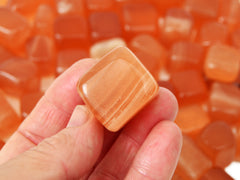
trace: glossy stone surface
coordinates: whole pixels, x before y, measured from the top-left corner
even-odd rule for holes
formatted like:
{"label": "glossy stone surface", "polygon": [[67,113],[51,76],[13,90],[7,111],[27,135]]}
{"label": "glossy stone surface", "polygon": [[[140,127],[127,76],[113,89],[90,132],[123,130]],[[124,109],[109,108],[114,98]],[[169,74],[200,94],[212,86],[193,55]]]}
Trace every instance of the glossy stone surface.
{"label": "glossy stone surface", "polygon": [[205,154],[199,149],[191,138],[185,135],[183,137],[183,144],[181,153],[178,165],[176,171],[183,179],[199,179],[204,172],[212,167],[212,163],[211,162]]}
{"label": "glossy stone surface", "polygon": [[86,0],[86,5],[88,10],[92,11],[96,11],[109,10],[110,8],[110,11],[113,7],[115,2],[115,0],[100,0],[102,1],[96,0]]}
{"label": "glossy stone surface", "polygon": [[179,112],[175,121],[176,121],[176,123],[181,129],[183,133],[188,134],[196,134],[208,124],[210,123],[210,118],[207,112],[204,111],[203,106],[204,105],[198,104],[190,104],[192,105],[182,106],[179,108]]}
{"label": "glossy stone surface", "polygon": [[202,46],[196,43],[194,43],[186,41],[180,41],[175,43],[174,43],[170,50],[169,60],[169,69],[172,71],[177,71],[189,69],[196,69],[201,70],[201,65],[203,64],[204,50]]}
{"label": "glossy stone surface", "polygon": [[206,171],[200,179],[201,180],[233,180],[233,178],[228,175],[223,169],[219,168],[213,168],[209,169],[207,172]]}
{"label": "glossy stone surface", "polygon": [[236,161],[240,161],[240,123],[236,123],[233,127],[232,129],[236,140],[236,152],[235,159]]}
{"label": "glossy stone surface", "polygon": [[54,33],[56,41],[57,44],[59,48],[66,48],[72,47],[70,48],[77,47],[86,47],[88,43],[87,42],[89,39],[88,31],[88,27],[87,23],[86,18],[76,15],[70,15],[66,16],[59,16],[59,17],[55,19],[54,28]]}
{"label": "glossy stone surface", "polygon": [[105,56],[87,73],[79,81],[78,86],[78,90],[82,98],[88,107],[98,120],[110,131],[118,131],[122,127],[141,109],[151,100],[155,97],[158,92],[158,87],[157,83],[150,74],[133,54],[126,47],[120,47],[115,49]]}
{"label": "glossy stone surface", "polygon": [[156,36],[157,30],[158,13],[154,6],[150,4],[146,3],[130,3],[123,6],[122,13],[124,25],[125,34],[126,38],[130,38],[137,34],[138,33],[149,33]]}
{"label": "glossy stone surface", "polygon": [[154,37],[146,34],[140,34],[142,35],[135,36],[130,42],[128,46],[139,59],[143,64],[150,72],[154,77],[157,81],[158,80],[158,76],[161,68],[166,64],[167,56],[167,51],[165,47]]}
{"label": "glossy stone surface", "polygon": [[211,116],[212,119],[217,120],[223,120],[229,123],[230,122],[236,122],[240,120],[240,90],[236,86],[228,84],[218,83],[214,83],[211,88],[209,96],[209,112]]}
{"label": "glossy stone surface", "polygon": [[2,91],[0,89],[0,139],[5,140],[15,131],[21,122],[21,120],[17,115],[10,105],[8,103]]}
{"label": "glossy stone surface", "polygon": [[18,14],[14,12],[9,10],[10,9],[0,7],[0,44],[4,45],[9,48],[12,49],[16,49],[20,47],[26,40],[29,37],[30,33],[30,26],[26,19],[25,19],[21,16]]}
{"label": "glossy stone surface", "polygon": [[85,15],[84,2],[84,0],[55,0],[56,4],[56,7],[58,14],[63,15]]}
{"label": "glossy stone surface", "polygon": [[120,20],[117,14],[113,12],[97,12],[90,14],[89,19],[89,20],[91,32],[91,38],[93,42],[94,42],[105,39],[117,37],[121,37],[122,35],[122,30],[120,22]]}
{"label": "glossy stone surface", "polygon": [[213,45],[209,48],[205,61],[204,70],[206,75],[209,79],[216,80],[222,82],[229,83],[233,82],[237,79],[240,69],[240,52],[236,49],[227,45],[221,44],[215,44],[217,45]]}
{"label": "glossy stone surface", "polygon": [[231,44],[237,48],[240,49],[240,29],[236,29],[231,35]]}
{"label": "glossy stone surface", "polygon": [[117,47],[122,46],[124,47],[127,46],[125,41],[123,40],[125,39],[119,38],[111,38],[113,39],[103,40],[105,41],[100,41],[94,44],[90,49],[90,57],[93,58],[101,58],[107,53]]}
{"label": "glossy stone surface", "polygon": [[224,168],[232,162],[234,158],[236,150],[236,147],[235,138],[232,132],[231,127],[226,123],[221,121],[217,121],[212,123],[205,127],[199,135],[197,143],[198,143],[201,148],[208,156],[213,162],[215,166]]}

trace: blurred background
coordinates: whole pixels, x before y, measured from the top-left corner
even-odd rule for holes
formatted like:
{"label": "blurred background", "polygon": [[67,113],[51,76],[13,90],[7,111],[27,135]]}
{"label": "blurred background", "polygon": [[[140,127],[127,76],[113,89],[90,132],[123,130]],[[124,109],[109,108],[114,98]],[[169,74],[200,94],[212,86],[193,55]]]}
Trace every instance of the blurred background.
{"label": "blurred background", "polygon": [[41,97],[54,80],[58,76],[79,59],[90,57],[95,58],[100,58],[115,47],[122,46],[128,46],[142,62],[161,86],[169,89],[176,95],[180,107],[176,122],[180,127],[184,135],[182,153],[173,180],[193,180],[197,179],[208,180],[217,180],[240,179],[240,126],[240,2],[236,0],[0,0],[0,149],[19,125],[28,115]]}

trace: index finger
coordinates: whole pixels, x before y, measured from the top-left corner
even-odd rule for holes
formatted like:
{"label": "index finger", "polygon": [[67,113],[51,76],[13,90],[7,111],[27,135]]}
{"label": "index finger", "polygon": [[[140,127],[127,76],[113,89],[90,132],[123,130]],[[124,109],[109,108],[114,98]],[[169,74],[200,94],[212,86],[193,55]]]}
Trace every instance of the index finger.
{"label": "index finger", "polygon": [[86,59],[80,61],[76,63],[60,76],[54,82],[44,95],[31,113],[24,121],[2,149],[0,153],[0,164],[10,159],[32,147],[36,145],[44,139],[53,135],[65,128],[74,109],[76,105],[84,104],[77,92],[77,88],[76,87],[78,79],[86,73],[97,61],[92,59]]}

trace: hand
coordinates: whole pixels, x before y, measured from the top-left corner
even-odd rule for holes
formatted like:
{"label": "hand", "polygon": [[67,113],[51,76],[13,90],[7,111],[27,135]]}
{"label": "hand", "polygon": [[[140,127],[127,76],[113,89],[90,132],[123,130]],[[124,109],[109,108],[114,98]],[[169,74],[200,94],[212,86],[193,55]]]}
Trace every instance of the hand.
{"label": "hand", "polygon": [[25,120],[5,145],[0,153],[0,179],[39,179],[43,180],[52,179],[135,179],[157,179],[166,180],[171,178],[176,166],[182,143],[182,139],[180,130],[173,122],[177,113],[178,106],[175,97],[166,89],[160,88],[158,96],[139,113],[123,128],[121,132],[115,133],[108,132],[102,126],[88,111],[84,105],[76,90],[76,84],[79,78],[98,61],[87,59],[78,62],[71,67],[56,80],[45,94],[31,113]]}

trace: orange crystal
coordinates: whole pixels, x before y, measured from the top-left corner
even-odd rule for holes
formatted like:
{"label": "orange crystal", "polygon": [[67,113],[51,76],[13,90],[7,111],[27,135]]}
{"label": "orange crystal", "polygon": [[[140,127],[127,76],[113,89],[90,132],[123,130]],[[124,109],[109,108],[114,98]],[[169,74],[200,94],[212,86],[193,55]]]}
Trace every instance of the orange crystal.
{"label": "orange crystal", "polygon": [[218,167],[222,167],[223,168],[230,164],[234,159],[236,150],[235,138],[232,132],[231,127],[226,123],[221,121],[217,121],[212,123],[205,127],[199,135],[198,138],[198,143],[199,145],[202,149],[208,156],[213,162],[214,165]]}
{"label": "orange crystal", "polygon": [[12,49],[17,49],[22,45],[23,45],[26,40],[30,34],[30,26],[26,19],[25,19],[21,16],[15,12],[12,11],[6,8],[0,8],[0,44]]}
{"label": "orange crystal", "polygon": [[59,15],[85,15],[84,2],[84,0],[55,0],[56,6],[57,11]]}
{"label": "orange crystal", "polygon": [[114,132],[119,130],[122,127],[141,109],[151,100],[155,97],[158,92],[158,87],[157,83],[136,57],[125,47],[120,47],[115,49],[105,56],[83,77],[79,81],[78,86],[78,90],[82,98],[88,107],[99,121],[109,130]]}
{"label": "orange crystal", "polygon": [[86,0],[86,5],[88,9],[88,10],[93,11],[99,10],[97,11],[105,10],[109,10],[113,8],[114,4],[115,1],[113,0],[100,0],[102,1],[96,0]]}
{"label": "orange crystal", "polygon": [[0,89],[0,139],[5,140],[15,131],[20,124],[21,123],[21,119],[20,119],[12,108],[8,103],[2,91]]}
{"label": "orange crystal", "polygon": [[122,33],[122,31],[121,26],[119,18],[117,14],[113,12],[96,12],[91,14],[90,15],[89,20],[91,31],[91,37],[93,42],[105,39],[117,37],[121,37]]}
{"label": "orange crystal", "polygon": [[5,144],[1,139],[0,142],[0,151]]}
{"label": "orange crystal", "polygon": [[178,165],[176,171],[183,179],[199,179],[204,172],[212,167],[212,163],[211,162],[203,152],[199,149],[191,138],[185,135],[183,137],[183,144],[181,153]]}
{"label": "orange crystal", "polygon": [[217,44],[211,46],[208,51],[205,61],[204,69],[206,76],[210,79],[216,80],[222,82],[229,83],[233,82],[237,79],[240,69],[240,52],[236,49],[232,47],[222,44]]}
{"label": "orange crystal", "polygon": [[231,44],[237,48],[240,49],[240,28],[238,29],[236,29],[231,35]]}
{"label": "orange crystal", "polygon": [[204,173],[202,177],[201,176],[200,180],[233,180],[233,178],[228,175],[223,169],[215,167],[216,168],[212,168],[208,170],[208,171]]}

